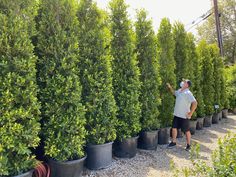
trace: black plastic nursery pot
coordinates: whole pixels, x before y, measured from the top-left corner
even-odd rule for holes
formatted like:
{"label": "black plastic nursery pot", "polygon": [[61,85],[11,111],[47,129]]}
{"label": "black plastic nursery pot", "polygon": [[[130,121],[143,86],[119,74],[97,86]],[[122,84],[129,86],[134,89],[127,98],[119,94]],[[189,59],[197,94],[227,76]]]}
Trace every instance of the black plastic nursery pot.
{"label": "black plastic nursery pot", "polygon": [[223,109],[222,112],[222,118],[227,118],[228,116],[228,109]]}
{"label": "black plastic nursery pot", "polygon": [[[182,133],[181,129],[177,129],[177,138],[182,138],[183,136],[183,131]],[[170,136],[172,139],[172,128],[170,128]]]}
{"label": "black plastic nursery pot", "polygon": [[51,170],[51,174],[50,177],[81,177],[84,167],[84,163],[87,156],[84,156],[86,157],[76,160],[75,160],[64,162],[56,161],[52,159],[49,159],[48,162]]}
{"label": "black plastic nursery pot", "polygon": [[138,138],[139,136],[135,137],[133,137],[125,139],[121,140],[123,141],[116,140],[114,143],[114,154],[116,157],[125,158],[130,158],[134,157],[137,153],[137,148]]}
{"label": "black plastic nursery pot", "polygon": [[221,110],[218,114],[219,114],[219,120],[221,121],[223,116],[221,115],[223,114]]}
{"label": "black plastic nursery pot", "polygon": [[109,142],[109,143],[98,145],[88,145],[86,148],[87,157],[86,162],[85,164],[88,169],[95,170],[103,169],[108,167],[111,166],[112,162],[112,146],[113,142]]}
{"label": "black plastic nursery pot", "polygon": [[212,124],[218,124],[219,122],[219,114],[218,113],[214,113],[212,117]]}
{"label": "black plastic nursery pot", "polygon": [[170,135],[170,128],[169,127],[167,128],[161,128],[158,133],[158,144],[162,145],[167,144],[169,143]]}
{"label": "black plastic nursery pot", "polygon": [[206,118],[202,117],[201,118],[197,118],[196,130],[202,130],[203,129],[204,119]]}
{"label": "black plastic nursery pot", "polygon": [[211,127],[212,123],[212,115],[209,115],[205,117],[204,120],[203,126],[206,127]]}
{"label": "black plastic nursery pot", "polygon": [[196,131],[197,121],[198,120],[190,120],[190,132],[193,136],[194,135]]}
{"label": "black plastic nursery pot", "polygon": [[138,140],[138,148],[148,150],[155,150],[157,148],[158,140],[158,130],[154,131],[149,131],[141,132]]}
{"label": "black plastic nursery pot", "polygon": [[15,177],[32,177],[33,171],[32,169],[31,171],[29,171],[20,175],[14,176]]}

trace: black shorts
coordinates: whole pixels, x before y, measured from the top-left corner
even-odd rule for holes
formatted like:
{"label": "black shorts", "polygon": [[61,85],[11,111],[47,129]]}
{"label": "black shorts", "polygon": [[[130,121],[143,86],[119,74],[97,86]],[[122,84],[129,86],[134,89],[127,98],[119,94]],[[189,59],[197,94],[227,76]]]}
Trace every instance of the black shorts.
{"label": "black shorts", "polygon": [[186,132],[190,130],[190,121],[191,120],[182,118],[175,116],[174,117],[172,125],[172,128],[182,129],[180,130],[185,133]]}

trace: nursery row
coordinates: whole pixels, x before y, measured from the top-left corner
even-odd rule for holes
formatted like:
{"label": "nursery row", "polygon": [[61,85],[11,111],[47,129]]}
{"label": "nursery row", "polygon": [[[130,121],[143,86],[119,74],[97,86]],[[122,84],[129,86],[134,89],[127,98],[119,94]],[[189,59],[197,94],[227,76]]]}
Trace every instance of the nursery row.
{"label": "nursery row", "polygon": [[[86,157],[91,169],[99,169],[108,166],[111,162],[111,148],[106,150],[107,144],[111,147],[114,140],[115,155],[122,157],[132,157],[134,152],[130,152],[125,149],[137,141],[138,134],[142,141],[149,143],[149,136],[157,137],[157,130],[166,137],[167,127],[171,126],[175,99],[167,90],[166,83],[170,83],[177,90],[183,77],[190,79],[193,83],[191,89],[198,101],[198,108],[192,120],[218,113],[225,108],[230,108],[225,76],[223,60],[220,56],[218,47],[214,44],[209,45],[204,40],[197,44],[192,34],[186,32],[184,25],[177,21],[173,26],[167,18],[163,18],[156,35],[152,25],[152,21],[148,19],[146,11],[142,9],[137,12],[137,19],[134,23],[128,19],[127,6],[124,0],[111,0],[108,11],[100,10],[92,0],[39,0],[11,0],[1,1],[0,8],[0,131],[0,176],[10,176],[19,175],[35,167],[37,159],[47,159],[56,177],[64,176],[69,177],[75,174],[62,174],[67,171],[56,166],[70,162],[79,170],[75,161],[81,163]],[[95,161],[100,158],[105,158],[102,163]],[[152,145],[147,145],[142,148],[147,148]],[[79,176],[80,172],[70,172],[75,173]]]}

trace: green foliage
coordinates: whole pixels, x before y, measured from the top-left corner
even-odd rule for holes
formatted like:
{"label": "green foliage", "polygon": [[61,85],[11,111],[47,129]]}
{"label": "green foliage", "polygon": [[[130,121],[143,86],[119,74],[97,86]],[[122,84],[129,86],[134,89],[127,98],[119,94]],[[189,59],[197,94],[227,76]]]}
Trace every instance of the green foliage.
{"label": "green foliage", "polygon": [[38,103],[37,96],[36,71],[35,66],[37,58],[33,53],[34,49],[30,39],[35,32],[35,25],[33,21],[37,11],[37,6],[36,1],[28,0],[23,1],[17,0],[13,1],[1,0],[0,5],[0,85],[0,177],[18,175],[27,171],[33,168],[35,164],[35,159],[30,150],[38,146],[40,140],[38,136],[40,129],[39,119],[40,110],[40,104]]}
{"label": "green foliage", "polygon": [[84,156],[83,148],[85,141],[84,139],[86,134],[84,124],[85,126],[85,118],[84,116],[85,110],[81,103],[81,86],[79,80],[80,80],[77,67],[78,57],[78,41],[77,37],[78,25],[76,14],[77,6],[76,1],[72,0],[44,0],[40,5],[40,12],[37,18],[38,24],[38,31],[36,48],[36,52],[39,57],[38,64],[38,82],[40,89],[39,97],[42,104],[43,128],[42,134],[45,140],[45,154],[56,160],[63,161],[76,159]]}
{"label": "green foliage", "polygon": [[95,3],[92,2],[92,0],[81,0],[79,6],[78,13],[78,18],[80,23],[79,36],[79,46],[80,60],[79,65],[81,73],[81,82],[83,87],[82,92],[82,96],[84,104],[87,110],[86,115],[87,123],[86,127],[88,132],[87,141],[88,144],[103,144],[115,140],[116,136],[116,131],[115,127],[117,123],[116,113],[117,109],[112,91],[111,62],[110,63],[111,58],[109,55],[107,47],[110,36],[106,27],[105,18],[105,14],[98,9]]}
{"label": "green foliage", "polygon": [[[225,101],[225,107],[228,108],[227,106],[228,106],[232,109],[236,108],[236,64],[234,65],[227,68],[226,68],[225,72],[226,70],[226,76],[224,77],[228,78],[226,80],[226,93],[228,96],[229,100],[227,98]],[[227,102],[229,101],[229,103]]]}
{"label": "green foliage", "polygon": [[224,67],[222,58],[220,56],[219,49],[217,45],[215,44],[213,44],[209,46],[210,48],[211,57],[213,60],[213,65],[214,71],[213,69],[214,83],[214,104],[220,106],[220,109],[216,111],[220,111],[222,108],[223,107],[221,97],[222,99],[222,93],[223,93],[221,89],[222,89],[222,84],[223,67]]}
{"label": "green foliage", "polygon": [[112,0],[110,3],[111,14],[110,18],[111,22],[111,33],[112,37],[111,44],[111,53],[113,58],[112,62],[113,74],[113,80],[114,94],[115,98],[118,108],[118,114],[117,135],[119,139],[125,138],[132,137],[137,135],[141,128],[140,122],[141,110],[141,105],[139,101],[140,89],[140,83],[139,78],[140,72],[137,65],[136,57],[134,54],[134,35],[132,31],[130,22],[128,19],[127,6],[123,0]]}
{"label": "green foliage", "polygon": [[235,162],[236,156],[236,134],[232,134],[230,133],[222,139],[219,139],[218,143],[219,147],[215,150],[213,151],[212,156],[212,165],[207,165],[205,161],[199,160],[199,145],[192,149],[191,152],[191,159],[193,166],[194,167],[188,168],[186,167],[180,170],[175,168],[174,167],[173,163],[172,162],[172,167],[174,170],[175,176],[180,176],[191,177],[195,176],[208,177],[235,177],[236,171],[236,160]]}
{"label": "green foliage", "polygon": [[205,41],[201,41],[198,46],[197,49],[201,64],[201,74],[202,78],[201,83],[202,89],[203,99],[205,106],[205,113],[206,115],[210,115],[213,114],[214,110],[214,88],[213,65],[213,59],[212,59],[209,47],[206,43]]}
{"label": "green foliage", "polygon": [[136,27],[136,44],[137,58],[139,62],[139,66],[141,73],[140,79],[142,83],[141,88],[141,92],[140,101],[142,105],[142,115],[141,120],[142,130],[146,131],[149,130],[155,130],[160,127],[160,123],[158,118],[159,114],[158,106],[160,105],[160,97],[159,93],[160,79],[158,71],[159,67],[157,59],[156,42],[156,38],[153,29],[152,25],[152,21],[147,19],[147,14],[145,10],[140,10],[137,15],[137,21],[135,25]]}
{"label": "green foliage", "polygon": [[174,96],[169,93],[167,87],[166,88],[166,83],[170,83],[175,89],[176,85],[176,77],[174,72],[176,66],[174,58],[174,44],[173,37],[171,31],[172,28],[170,23],[168,19],[164,18],[161,22],[159,30],[157,35],[158,53],[158,59],[160,66],[160,74],[162,82],[160,89],[161,105],[159,108],[160,113],[159,117],[161,122],[161,127],[165,127],[170,126],[172,121],[173,115],[173,111],[175,100]]}
{"label": "green foliage", "polygon": [[195,41],[194,36],[190,33],[188,33],[187,36],[187,40],[186,44],[187,50],[187,57],[189,62],[190,72],[189,78],[192,82],[192,85],[191,90],[193,91],[193,95],[195,96],[198,103],[198,104],[195,116],[193,118],[206,116],[205,115],[204,110],[204,105],[202,92],[201,83],[202,83],[201,79],[201,69],[200,64],[199,57],[196,50]]}
{"label": "green foliage", "polygon": [[176,22],[173,27],[173,31],[174,47],[174,58],[176,62],[176,71],[175,69],[177,85],[182,81],[182,78],[186,78],[190,79],[190,75],[191,69],[190,61],[187,60],[189,59],[187,56],[187,44],[186,46],[187,40],[187,34],[182,23],[178,22]]}
{"label": "green foliage", "polygon": [[[235,63],[236,61],[236,39],[235,41],[236,35],[236,26],[235,13],[236,1],[234,0],[218,0],[218,3],[219,11],[221,15],[220,19],[221,23],[221,29],[223,38],[223,42],[224,54],[226,58],[225,62],[228,63]],[[201,39],[207,40],[208,43],[216,43],[217,41],[217,34],[215,24],[215,17],[216,16],[212,15],[198,28],[198,32]]]}

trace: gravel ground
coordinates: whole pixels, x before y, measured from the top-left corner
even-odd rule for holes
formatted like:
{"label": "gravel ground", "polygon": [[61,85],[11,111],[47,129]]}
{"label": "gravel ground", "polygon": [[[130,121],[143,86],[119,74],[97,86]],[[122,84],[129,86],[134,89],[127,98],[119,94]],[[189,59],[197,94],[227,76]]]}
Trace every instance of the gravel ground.
{"label": "gravel ground", "polygon": [[[182,167],[191,165],[189,152],[184,150],[185,146],[185,138],[179,138],[177,147],[173,149],[166,149],[166,145],[158,146],[157,151],[152,151],[138,150],[137,154],[134,158],[130,159],[123,159],[114,157],[111,167],[101,170],[95,171],[91,171],[86,169],[84,172],[83,177],[168,177],[172,176],[170,168],[170,161],[173,160],[177,167]],[[201,158],[207,161],[209,160],[211,155],[211,151],[217,147],[217,139],[224,137],[227,133],[229,131],[236,133],[236,115],[229,115],[228,119],[224,119],[218,124],[214,124],[210,127],[196,132],[192,137],[192,142],[196,142],[200,144],[200,152]]]}

